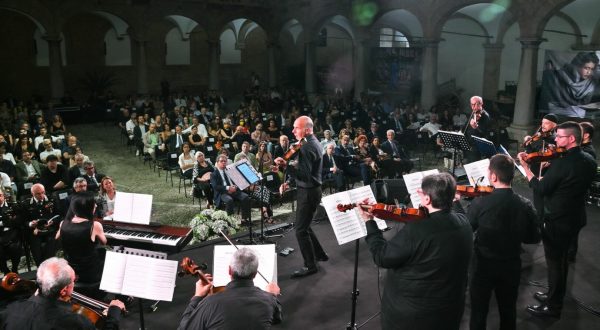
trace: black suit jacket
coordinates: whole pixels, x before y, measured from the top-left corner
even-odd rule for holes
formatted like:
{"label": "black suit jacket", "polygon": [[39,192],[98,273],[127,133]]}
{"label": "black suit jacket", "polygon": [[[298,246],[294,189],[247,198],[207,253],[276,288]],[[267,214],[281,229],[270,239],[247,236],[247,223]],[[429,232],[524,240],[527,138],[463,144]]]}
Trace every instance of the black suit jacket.
{"label": "black suit jacket", "polygon": [[[221,176],[219,169],[215,168],[215,170],[211,173],[210,182],[212,188],[214,192],[214,203],[215,205],[219,205],[221,200],[221,196],[224,194],[228,194],[227,193],[226,185]],[[233,184],[232,181],[231,184]]]}
{"label": "black suit jacket", "polygon": [[168,150],[171,152],[176,152],[180,153],[182,148],[182,144],[188,142],[188,136],[185,134],[181,134],[182,139],[182,143],[179,148],[176,148],[177,142],[177,135],[175,134],[173,134],[169,137],[168,142]]}
{"label": "black suit jacket", "polygon": [[394,154],[392,146],[392,142],[395,145],[398,152],[399,157],[402,159],[409,159],[408,155],[405,151],[399,144],[398,142],[394,140],[395,141],[389,142],[391,141],[387,140],[381,144],[381,150],[385,153],[391,156]]}
{"label": "black suit jacket", "polygon": [[83,175],[87,183],[87,190],[90,191],[98,192],[99,190],[99,186],[101,182],[102,178],[106,175],[95,173],[95,178],[97,182],[97,185],[94,181],[91,176],[86,175],[88,174]]}
{"label": "black suit jacket", "polygon": [[346,148],[340,144],[335,147],[334,154],[336,157],[336,161],[338,162],[338,166],[344,168],[345,166],[349,166],[354,159],[354,157],[355,153],[353,148]]}
{"label": "black suit jacket", "polygon": [[[137,143],[143,143],[142,138],[143,138],[141,130],[139,126],[140,125],[136,125],[133,130],[134,140]],[[148,125],[144,125],[145,129],[145,132],[148,132]]]}

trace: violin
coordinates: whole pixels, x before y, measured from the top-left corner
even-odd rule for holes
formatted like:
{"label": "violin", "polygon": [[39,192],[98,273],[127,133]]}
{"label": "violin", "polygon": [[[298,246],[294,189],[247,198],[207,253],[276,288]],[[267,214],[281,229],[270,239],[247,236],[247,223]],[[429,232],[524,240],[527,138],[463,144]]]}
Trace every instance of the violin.
{"label": "violin", "polygon": [[286,162],[290,160],[300,149],[305,142],[306,144],[306,138],[302,138],[302,139],[295,143],[290,146],[290,147],[282,157]]}
{"label": "violin", "polygon": [[474,186],[458,185],[456,187],[456,192],[462,196],[465,197],[472,198],[484,195],[488,195],[494,191],[494,187],[492,186],[477,186],[479,185]]}
{"label": "violin", "polygon": [[538,141],[541,139],[546,138],[551,136],[553,132],[551,131],[546,132],[542,132],[538,131],[525,142],[524,142],[522,146],[525,147],[529,146],[530,145],[534,142]]}
{"label": "violin", "polygon": [[[200,278],[201,281],[206,285],[212,283],[206,277],[201,267],[196,264],[192,259],[188,257],[184,257],[180,263],[181,270],[178,274],[178,276],[190,275],[194,275]],[[225,290],[225,285],[220,287],[212,287],[209,292],[209,295],[219,293]]]}
{"label": "violin", "polygon": [[338,204],[336,209],[340,212],[345,212],[356,207],[360,207],[365,210],[368,211],[376,217],[381,219],[402,222],[410,222],[416,220],[420,220],[428,217],[428,211],[425,207],[416,208],[398,207],[394,205],[389,205],[381,203],[371,204],[362,204],[352,203],[350,204]]}
{"label": "violin", "polygon": [[567,149],[559,147],[560,148],[549,148],[545,150],[536,152],[528,153],[525,157],[525,161],[528,163],[537,163],[551,160],[557,158],[562,157],[567,151]]}

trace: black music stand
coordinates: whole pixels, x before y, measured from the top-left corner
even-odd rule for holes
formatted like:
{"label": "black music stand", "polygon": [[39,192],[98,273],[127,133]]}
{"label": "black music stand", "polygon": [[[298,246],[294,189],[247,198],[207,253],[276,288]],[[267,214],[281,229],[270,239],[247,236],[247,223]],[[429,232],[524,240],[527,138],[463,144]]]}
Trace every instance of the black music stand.
{"label": "black music stand", "polygon": [[472,136],[476,148],[484,158],[489,158],[498,153],[495,146],[493,142],[486,139],[475,136]]}
{"label": "black music stand", "polygon": [[456,154],[458,150],[467,151],[471,150],[470,146],[465,135],[461,133],[452,132],[446,131],[442,131],[440,130],[438,135],[446,148],[452,148],[452,170],[451,172],[453,176],[455,176],[456,160]]}
{"label": "black music stand", "polygon": [[[250,185],[255,184],[259,184],[262,188],[262,178],[255,174],[251,173],[252,171],[256,172],[256,171],[249,162],[243,163],[248,165],[245,169],[241,169],[236,166],[236,169],[244,178]],[[253,227],[251,217],[251,213],[250,211],[248,222],[249,234],[249,238],[246,240],[237,240],[241,243],[247,245],[254,245],[259,243],[254,239]],[[262,210],[263,205],[262,200],[259,203],[261,218],[261,236],[263,231],[264,217]],[[262,161],[259,167],[259,173],[261,172],[262,166]],[[250,196],[247,198],[251,198]]]}

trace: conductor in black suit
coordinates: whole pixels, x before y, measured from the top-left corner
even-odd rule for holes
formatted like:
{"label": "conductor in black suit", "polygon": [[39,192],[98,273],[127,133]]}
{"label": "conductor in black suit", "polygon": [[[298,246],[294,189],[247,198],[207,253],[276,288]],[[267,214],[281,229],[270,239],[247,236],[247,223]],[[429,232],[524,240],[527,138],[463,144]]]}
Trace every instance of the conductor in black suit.
{"label": "conductor in black suit", "polygon": [[225,172],[228,159],[225,155],[218,155],[216,163],[216,170],[212,172],[210,179],[210,183],[214,193],[214,204],[217,208],[221,203],[225,205],[228,216],[234,213],[234,200],[240,201],[242,212],[242,223],[250,220],[250,201],[249,196],[234,185]]}
{"label": "conductor in black suit", "polygon": [[[325,261],[329,259],[319,242],[315,234],[310,227],[314,215],[321,199],[322,171],[322,147],[313,132],[313,122],[308,116],[301,116],[295,120],[293,127],[293,133],[296,139],[300,141],[305,138],[307,142],[303,143],[299,150],[297,158],[288,164],[283,158],[276,158],[275,163],[282,168],[287,166],[287,173],[296,180],[297,190],[296,236],[304,261],[304,267],[294,272],[291,277],[296,278],[307,276],[318,272],[317,261]],[[280,188],[280,192],[287,190],[289,184],[285,182]]]}

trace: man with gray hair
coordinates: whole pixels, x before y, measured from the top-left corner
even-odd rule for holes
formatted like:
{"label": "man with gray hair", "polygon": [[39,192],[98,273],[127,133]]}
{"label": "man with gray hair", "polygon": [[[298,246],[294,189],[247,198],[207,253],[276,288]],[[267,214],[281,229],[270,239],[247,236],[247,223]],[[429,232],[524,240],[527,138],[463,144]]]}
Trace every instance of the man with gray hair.
{"label": "man with gray hair", "polygon": [[96,172],[95,166],[93,161],[87,161],[83,163],[84,167],[85,173],[83,177],[87,182],[87,191],[99,192],[100,183],[104,175]]}
{"label": "man with gray hair", "polygon": [[280,289],[275,282],[268,283],[264,291],[255,286],[253,280],[258,271],[258,258],[253,250],[246,248],[241,248],[234,253],[229,266],[229,273],[231,280],[224,291],[218,294],[209,295],[212,285],[212,276],[208,274],[204,275],[209,282],[205,282],[201,279],[197,281],[195,293],[183,315],[178,329],[182,330],[187,329],[269,329],[272,324],[279,324],[282,320],[282,306],[276,296],[280,294]]}
{"label": "man with gray hair", "polygon": [[[53,257],[43,262],[37,270],[37,281],[39,288],[34,295],[28,299],[12,303],[8,306],[0,320],[3,320],[0,328],[8,330],[21,329],[96,329],[95,325],[87,318],[82,315],[72,312],[72,306],[69,302],[73,291],[76,278],[76,274],[65,259]],[[112,300],[107,312],[103,329],[120,329],[118,324],[122,310],[126,310],[124,304],[118,300]]]}

